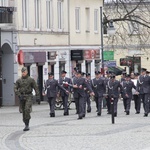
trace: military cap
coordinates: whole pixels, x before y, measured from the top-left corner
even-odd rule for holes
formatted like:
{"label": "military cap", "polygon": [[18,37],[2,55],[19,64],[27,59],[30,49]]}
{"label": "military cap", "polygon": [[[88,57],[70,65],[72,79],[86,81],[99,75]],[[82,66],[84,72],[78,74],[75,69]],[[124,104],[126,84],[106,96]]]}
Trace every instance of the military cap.
{"label": "military cap", "polygon": [[106,71],[106,74],[111,74],[113,72],[109,71]]}
{"label": "military cap", "polygon": [[86,73],[86,77],[92,75],[90,73]]}
{"label": "military cap", "polygon": [[139,73],[138,72],[133,74],[136,76],[139,76]]}
{"label": "military cap", "polygon": [[115,78],[117,76],[115,74],[111,74],[110,78]]}
{"label": "military cap", "polygon": [[82,72],[79,70],[76,71],[77,74],[81,74]]}
{"label": "military cap", "polygon": [[149,71],[148,71],[145,72],[148,74],[150,73]]}
{"label": "military cap", "polygon": [[50,76],[54,76],[54,73],[53,72],[49,72],[48,75]]}
{"label": "military cap", "polygon": [[141,68],[141,72],[144,72],[148,70],[145,68]]}
{"label": "military cap", "polygon": [[78,67],[74,67],[75,72],[76,71],[80,69]]}
{"label": "military cap", "polygon": [[82,72],[81,71],[81,75],[85,76],[84,75],[87,73]]}
{"label": "military cap", "polygon": [[63,71],[62,69],[61,74],[66,74],[67,73],[64,69]]}
{"label": "military cap", "polygon": [[130,78],[130,74],[126,74],[125,78],[126,76],[126,78]]}
{"label": "military cap", "polygon": [[96,76],[97,75],[100,74],[100,71],[95,71]]}
{"label": "military cap", "polygon": [[21,72],[27,71],[27,68],[25,67],[24,66],[21,70]]}

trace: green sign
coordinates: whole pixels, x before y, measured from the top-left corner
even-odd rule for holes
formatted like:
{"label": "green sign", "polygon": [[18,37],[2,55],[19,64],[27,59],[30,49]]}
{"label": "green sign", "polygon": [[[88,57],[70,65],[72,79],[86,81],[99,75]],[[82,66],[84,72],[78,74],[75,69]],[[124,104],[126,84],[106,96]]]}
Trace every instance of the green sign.
{"label": "green sign", "polygon": [[106,60],[114,60],[114,51],[103,51],[103,59]]}

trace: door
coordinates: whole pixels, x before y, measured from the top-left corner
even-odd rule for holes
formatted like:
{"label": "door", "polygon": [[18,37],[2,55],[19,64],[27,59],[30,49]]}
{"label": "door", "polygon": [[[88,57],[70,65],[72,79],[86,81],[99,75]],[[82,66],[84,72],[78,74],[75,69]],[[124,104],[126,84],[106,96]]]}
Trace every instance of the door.
{"label": "door", "polygon": [[43,101],[42,91],[43,89],[43,66],[38,66],[38,84],[40,95],[40,100]]}

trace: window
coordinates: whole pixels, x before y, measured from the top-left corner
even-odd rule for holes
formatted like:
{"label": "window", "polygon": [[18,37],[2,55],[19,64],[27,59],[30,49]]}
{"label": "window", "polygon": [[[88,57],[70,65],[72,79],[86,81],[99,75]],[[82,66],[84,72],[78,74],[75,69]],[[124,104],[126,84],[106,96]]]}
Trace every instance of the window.
{"label": "window", "polygon": [[27,1],[29,0],[22,0],[22,13],[23,17],[22,15],[23,21],[23,28],[26,29],[28,28],[28,12]]}
{"label": "window", "polygon": [[47,0],[46,2],[46,6],[47,20],[47,29],[52,29],[53,27],[53,13],[52,4],[52,0]]}
{"label": "window", "polygon": [[98,31],[98,9],[95,9],[94,12],[94,32],[97,33]]}
{"label": "window", "polygon": [[35,0],[35,28],[38,29],[40,28],[40,0]]}
{"label": "window", "polygon": [[80,32],[80,8],[78,7],[76,8],[75,9],[75,26],[76,32]]}
{"label": "window", "polygon": [[87,8],[85,9],[86,13],[85,11],[86,17],[86,32],[89,32],[90,30],[90,8]]}
{"label": "window", "polygon": [[61,30],[63,29],[63,2],[60,0],[57,2],[57,7],[58,13],[57,11],[58,15],[58,29]]}
{"label": "window", "polygon": [[7,0],[0,0],[0,6],[5,6],[5,1]]}

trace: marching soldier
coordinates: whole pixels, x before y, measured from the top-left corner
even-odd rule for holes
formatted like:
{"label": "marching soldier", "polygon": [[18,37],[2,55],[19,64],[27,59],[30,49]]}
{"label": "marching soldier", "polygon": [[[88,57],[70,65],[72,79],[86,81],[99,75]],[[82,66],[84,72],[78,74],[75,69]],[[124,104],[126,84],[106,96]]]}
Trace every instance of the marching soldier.
{"label": "marching soldier", "polygon": [[[64,87],[67,91],[71,92],[71,86],[69,85],[72,85],[72,82],[70,78],[66,77],[66,73],[68,73],[64,70],[62,71],[61,72],[61,76],[59,80],[59,84]],[[69,93],[66,93],[64,90],[60,89],[60,96],[62,97],[64,110],[64,116],[69,115],[68,105],[68,101]]]}
{"label": "marching soldier", "polygon": [[[91,105],[90,96],[90,92],[85,86],[85,95],[84,108],[84,115],[86,111],[86,102],[87,104],[87,113],[90,113],[91,111]],[[91,79],[90,73],[87,73],[86,76],[87,83],[88,83],[91,88],[91,81],[90,77]]]}
{"label": "marching soldier", "polygon": [[129,115],[130,113],[130,109],[132,97],[132,88],[136,89],[136,87],[132,81],[131,82],[130,75],[126,75],[125,81],[123,81],[122,86],[122,95],[123,99],[126,101],[125,105],[126,103],[126,108],[125,112],[126,110],[126,115]]}
{"label": "marching soldier", "polygon": [[111,103],[110,98],[108,94],[108,82],[112,73],[111,71],[107,71],[107,73],[106,71],[107,77],[105,77],[105,81],[104,79],[106,90],[105,91],[106,97],[105,95],[106,100],[107,110],[108,113],[106,114],[111,114]]}
{"label": "marching soldier", "polygon": [[21,110],[22,110],[23,117],[23,121],[25,124],[25,129],[24,127],[23,131],[28,131],[29,129],[29,122],[31,118],[30,113],[31,113],[32,101],[33,96],[32,94],[32,90],[34,89],[36,93],[37,98],[39,101],[39,92],[38,87],[34,79],[30,77],[29,78],[28,72],[26,67],[23,67],[21,71],[22,73],[22,77],[17,80],[15,84],[14,90],[15,94],[19,97]]}
{"label": "marching soldier", "polygon": [[82,119],[84,116],[84,111],[83,113],[84,109],[84,104],[85,94],[84,87],[85,87],[89,90],[91,95],[95,95],[94,94],[92,90],[88,84],[85,78],[81,77],[81,71],[78,70],[76,73],[77,75],[76,79],[73,81],[73,85],[74,97],[77,104],[78,116],[79,116],[78,119]]}
{"label": "marching soldier", "polygon": [[100,116],[101,116],[102,110],[101,112],[102,108],[102,105],[103,95],[105,92],[105,87],[104,78],[103,80],[100,76],[100,72],[99,71],[95,71],[95,77],[92,81],[92,88],[94,92],[95,96],[94,98],[96,103],[97,111],[97,115]]}
{"label": "marching soldier", "polygon": [[114,116],[117,117],[117,107],[119,95],[122,87],[121,86],[120,82],[114,78],[117,76],[114,74],[113,73],[110,77],[110,79],[107,84],[108,90],[108,95],[110,99],[110,102],[112,97],[114,100],[114,108],[111,109],[114,109]]}
{"label": "marching soldier", "polygon": [[141,69],[141,74],[138,79],[137,86],[137,91],[139,92],[139,96],[140,100],[142,100],[145,113],[144,111],[144,117],[147,117],[149,112],[149,105],[150,89],[150,75],[149,77],[146,73],[146,69],[144,68]]}
{"label": "marching soldier", "polygon": [[45,86],[45,90],[43,91],[43,95],[46,95],[45,92],[46,90],[47,92],[47,94],[48,101],[50,108],[50,117],[55,117],[55,103],[58,92],[58,88],[59,88],[68,94],[70,92],[64,88],[59,84],[57,80],[54,79],[54,75],[51,71],[49,74],[48,72],[49,79],[46,81]]}

